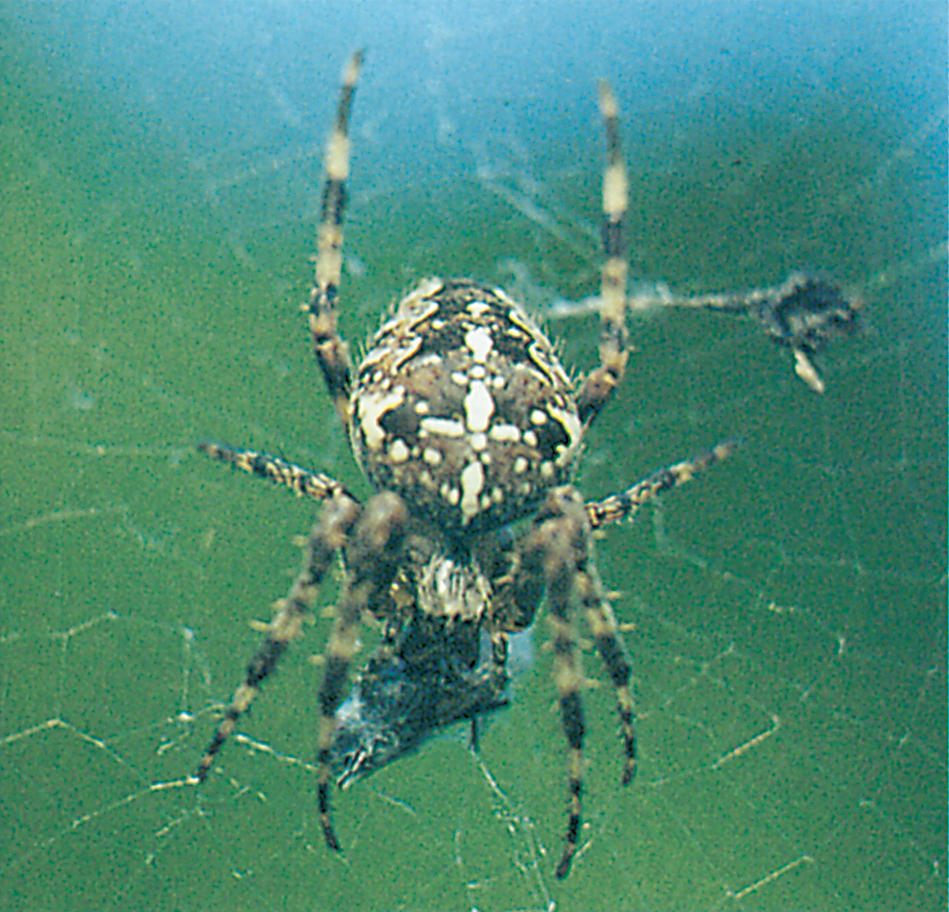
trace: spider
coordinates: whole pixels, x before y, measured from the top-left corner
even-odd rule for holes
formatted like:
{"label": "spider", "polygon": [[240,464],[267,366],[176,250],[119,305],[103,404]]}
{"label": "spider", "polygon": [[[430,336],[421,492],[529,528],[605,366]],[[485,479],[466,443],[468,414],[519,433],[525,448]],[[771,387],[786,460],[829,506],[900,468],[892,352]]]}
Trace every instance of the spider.
{"label": "spider", "polygon": [[[508,637],[529,627],[544,601],[552,634],[554,680],[567,747],[568,819],[557,878],[568,875],[580,832],[585,727],[576,614],[584,615],[614,689],[623,757],[620,779],[625,786],[634,776],[636,756],[628,653],[595,563],[592,533],[604,525],[632,517],[640,506],[728,456],[735,445],[726,441],[697,457],[663,468],[618,494],[587,503],[571,483],[585,432],[611,399],[624,374],[628,358],[627,273],[624,244],[627,180],[620,144],[617,103],[607,82],[599,84],[599,103],[608,143],[603,188],[603,264],[601,273],[599,365],[574,385],[544,332],[502,289],[467,279],[427,278],[405,297],[373,337],[356,369],[338,329],[346,179],[349,171],[349,117],[363,55],[357,52],[345,68],[334,128],[328,140],[315,281],[304,306],[316,358],[353,452],[375,492],[364,503],[335,479],[255,451],[211,443],[200,444],[206,454],[323,502],[322,512],[305,541],[302,568],[277,610],[200,762],[194,779],[204,782],[222,747],[291,642],[297,637],[327,572],[340,556],[345,578],[324,655],[316,752],[319,820],[328,848],[341,850],[330,816],[330,781],[345,786],[415,748],[430,732],[460,720],[474,720],[506,703]],[[824,336],[851,321],[852,310],[831,285],[803,278],[778,295],[716,298],[697,305],[750,312],[779,342],[812,353]],[[344,703],[360,624],[377,621],[382,638]]]}

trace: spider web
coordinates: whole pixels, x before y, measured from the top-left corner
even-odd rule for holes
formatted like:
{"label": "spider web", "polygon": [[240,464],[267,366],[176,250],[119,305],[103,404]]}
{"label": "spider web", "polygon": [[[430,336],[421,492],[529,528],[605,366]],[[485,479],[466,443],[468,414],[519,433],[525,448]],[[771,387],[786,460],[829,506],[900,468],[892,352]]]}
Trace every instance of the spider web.
{"label": "spider web", "polygon": [[[944,9],[892,3],[827,10],[694,5],[675,26],[648,4],[588,14],[568,5],[472,6],[449,17],[439,5],[323,10],[248,6],[231,22],[220,8],[3,7],[4,77],[0,123],[3,348],[0,549],[0,895],[9,909],[662,909],[938,910],[946,907],[945,111]],[[732,317],[660,308],[630,319],[636,349],[624,389],[591,435],[579,484],[597,498],[729,435],[744,440],[737,456],[598,542],[599,561],[634,659],[640,765],[632,786],[621,789],[611,691],[594,656],[587,655],[588,769],[581,851],[566,882],[552,879],[565,821],[564,752],[541,625],[509,707],[487,725],[477,757],[452,733],[334,798],[343,857],[326,853],[315,809],[316,670],[308,658],[324,644],[328,619],[320,616],[286,659],[201,791],[186,783],[259,635],[247,623],[266,617],[299,562],[292,538],[310,526],[312,506],[198,459],[192,445],[204,435],[268,450],[328,472],[365,494],[316,373],[298,312],[319,198],[319,153],[345,51],[364,40],[372,51],[357,103],[343,331],[359,343],[391,300],[425,274],[461,274],[498,282],[527,302],[564,341],[565,363],[590,368],[597,320],[573,305],[596,291],[600,140],[592,86],[608,70],[621,101],[631,175],[630,262],[646,293],[692,294],[775,284],[796,267],[828,272],[867,302],[867,334],[832,348],[822,363],[829,390],[819,398],[794,376],[790,356]]]}

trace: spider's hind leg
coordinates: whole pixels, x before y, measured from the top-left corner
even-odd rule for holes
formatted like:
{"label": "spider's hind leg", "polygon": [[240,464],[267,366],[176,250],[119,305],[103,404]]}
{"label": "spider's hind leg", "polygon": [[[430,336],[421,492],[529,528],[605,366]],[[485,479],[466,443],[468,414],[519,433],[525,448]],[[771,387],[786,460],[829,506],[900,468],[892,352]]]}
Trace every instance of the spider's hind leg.
{"label": "spider's hind leg", "polygon": [[623,378],[628,358],[628,334],[625,322],[628,265],[626,257],[624,230],[628,193],[628,180],[620,142],[617,103],[608,84],[601,80],[599,87],[599,101],[607,138],[607,161],[603,183],[603,233],[604,261],[601,274],[600,311],[602,324],[599,351],[601,364],[584,379],[578,395],[579,416],[582,423],[589,424],[610,399]]}
{"label": "spider's hind leg", "polygon": [[325,151],[325,175],[321,219],[318,231],[318,245],[315,282],[303,309],[307,314],[314,350],[339,416],[345,427],[349,420],[349,402],[353,368],[347,345],[338,332],[338,296],[343,260],[343,221],[346,199],[346,180],[349,174],[349,116],[362,59],[362,51],[357,51],[345,68],[335,124]]}

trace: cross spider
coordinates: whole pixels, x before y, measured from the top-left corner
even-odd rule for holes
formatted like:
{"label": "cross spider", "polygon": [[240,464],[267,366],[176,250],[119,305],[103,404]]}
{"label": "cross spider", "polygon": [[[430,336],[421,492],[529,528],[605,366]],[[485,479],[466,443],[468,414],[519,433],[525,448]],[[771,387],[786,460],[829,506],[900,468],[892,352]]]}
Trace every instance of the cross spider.
{"label": "cross spider", "polygon": [[[362,56],[357,52],[345,68],[335,127],[328,142],[315,283],[304,306],[316,357],[357,461],[376,492],[363,504],[337,480],[261,453],[210,443],[200,445],[207,454],[326,503],[305,542],[303,566],[275,615],[197,769],[196,780],[204,781],[219,752],[313,607],[321,581],[339,554],[347,572],[324,655],[317,748],[319,817],[328,848],[340,850],[330,817],[330,780],[346,785],[409,751],[436,728],[490,711],[506,703],[508,635],[529,627],[545,597],[554,653],[554,677],[568,749],[569,802],[565,846],[555,874],[566,877],[577,846],[581,815],[584,721],[580,692],[583,682],[574,614],[583,613],[615,690],[623,754],[621,781],[627,785],[636,768],[630,661],[594,561],[593,530],[632,516],[641,505],[730,454],[733,444],[723,443],[700,456],[660,470],[618,494],[586,503],[571,482],[584,433],[614,394],[627,364],[627,265],[622,234],[628,193],[614,97],[605,81],[598,88],[607,141],[607,162],[603,181],[604,257],[598,306],[601,316],[600,363],[574,387],[546,335],[504,290],[466,279],[427,278],[408,294],[374,336],[356,371],[337,328],[346,181],[349,169],[348,121]],[[716,297],[695,305],[750,312],[795,353],[815,351],[823,336],[852,321],[853,311],[829,284],[803,279],[778,296]],[[347,700],[343,701],[361,622],[378,620],[383,636]],[[478,655],[482,639],[491,643],[486,658]]]}

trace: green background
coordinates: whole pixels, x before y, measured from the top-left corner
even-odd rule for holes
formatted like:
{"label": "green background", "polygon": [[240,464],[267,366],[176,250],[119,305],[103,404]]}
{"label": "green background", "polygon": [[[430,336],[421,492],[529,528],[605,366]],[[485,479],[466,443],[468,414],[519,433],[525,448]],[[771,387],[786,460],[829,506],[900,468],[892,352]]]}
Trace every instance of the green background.
{"label": "green background", "polygon": [[[940,910],[946,907],[946,204],[945,12],[940,4],[795,5],[681,4],[677,26],[661,5],[430,5],[372,5],[2,5],[0,109],[0,908],[21,910],[534,909],[641,910]],[[319,196],[319,148],[332,114],[340,64],[359,41],[371,48],[357,99],[342,330],[358,347],[393,300],[426,274],[461,274],[503,284],[543,319],[557,303],[596,293],[600,137],[594,78],[609,73],[620,101],[631,175],[630,254],[634,279],[692,293],[776,284],[797,267],[826,271],[866,301],[866,333],[827,352],[823,398],[794,378],[790,359],[747,324],[717,315],[668,311],[630,320],[635,350],[624,387],[591,434],[579,485],[598,498],[727,436],[744,441],[736,457],[599,541],[599,562],[634,657],[640,763],[635,783],[623,790],[610,689],[595,655],[587,655],[588,766],[583,847],[567,882],[552,878],[565,822],[564,751],[541,624],[509,709],[487,726],[478,760],[451,734],[334,799],[343,858],[326,853],[316,817],[312,758],[323,617],[292,650],[240,729],[268,749],[230,743],[201,792],[185,784],[259,636],[250,627],[284,591],[300,559],[292,538],[310,527],[314,506],[199,458],[192,445],[204,436],[264,449],[332,474],[366,494],[311,357],[298,304],[306,294]],[[594,364],[596,319],[580,315],[547,321],[577,372]]]}

